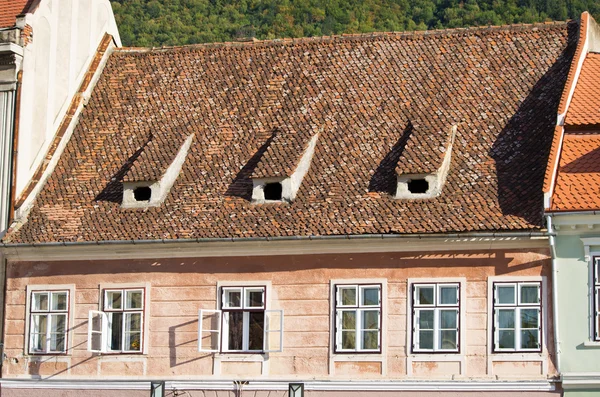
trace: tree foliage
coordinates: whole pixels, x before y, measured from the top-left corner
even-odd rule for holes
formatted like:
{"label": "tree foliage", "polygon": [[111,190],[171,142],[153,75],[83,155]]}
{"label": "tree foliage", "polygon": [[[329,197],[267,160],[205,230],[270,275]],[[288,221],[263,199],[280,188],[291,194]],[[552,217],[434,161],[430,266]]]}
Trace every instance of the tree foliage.
{"label": "tree foliage", "polygon": [[314,36],[348,33],[364,33],[376,31],[403,31],[538,22],[579,18],[583,11],[588,10],[598,19],[600,15],[600,2],[596,0],[274,0],[111,0],[123,44],[130,46],[146,46],[179,45],[209,42],[229,41],[245,37],[254,37],[261,39]]}

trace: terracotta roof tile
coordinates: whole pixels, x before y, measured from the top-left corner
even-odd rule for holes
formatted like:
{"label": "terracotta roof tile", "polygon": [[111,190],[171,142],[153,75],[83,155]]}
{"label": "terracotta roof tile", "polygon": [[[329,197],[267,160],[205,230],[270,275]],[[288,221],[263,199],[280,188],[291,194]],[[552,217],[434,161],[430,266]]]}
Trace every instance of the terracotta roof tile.
{"label": "terracotta roof tile", "polygon": [[32,4],[35,0],[2,0],[0,3],[0,28],[11,27],[15,25],[17,16],[27,12]]}
{"label": "terracotta roof tile", "polygon": [[[118,50],[113,52],[51,177],[35,200],[25,224],[14,226],[4,240],[8,242],[31,242],[230,237],[259,237],[390,233],[421,233],[541,229],[542,225],[542,185],[560,97],[575,48],[576,23],[535,26],[455,30],[429,33],[387,34],[219,45],[206,45],[160,50]],[[300,134],[318,127],[319,136],[310,168],[293,203],[256,205],[251,203],[252,175],[268,149],[274,130]],[[143,209],[122,209],[119,200],[119,173],[137,151],[141,158],[150,133],[154,145],[184,139],[192,133],[196,135],[179,176],[162,206]],[[414,125],[426,156],[436,157],[437,132],[446,133],[451,125],[458,125],[449,173],[441,195],[435,199],[395,200],[390,195],[396,188],[396,167],[403,155],[410,125]],[[270,162],[290,160],[273,152]],[[289,137],[296,153],[305,136],[295,141]],[[101,195],[111,185],[113,194]]]}
{"label": "terracotta roof tile", "polygon": [[584,61],[582,68],[574,93],[572,101],[569,107],[565,121],[565,125],[577,126],[586,125],[600,125],[600,53],[588,53]]}
{"label": "terracotta roof tile", "polygon": [[552,202],[551,211],[563,211],[596,210],[600,209],[600,130],[596,133],[576,134],[565,134],[564,138],[556,184]]}

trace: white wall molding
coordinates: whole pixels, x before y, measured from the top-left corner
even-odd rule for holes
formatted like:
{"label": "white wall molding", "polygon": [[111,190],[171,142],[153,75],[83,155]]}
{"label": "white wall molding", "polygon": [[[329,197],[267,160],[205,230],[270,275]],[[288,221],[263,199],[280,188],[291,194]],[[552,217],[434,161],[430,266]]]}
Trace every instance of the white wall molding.
{"label": "white wall molding", "polygon": [[596,372],[592,373],[567,373],[561,373],[562,388],[566,390],[569,389],[600,389],[600,373]]}

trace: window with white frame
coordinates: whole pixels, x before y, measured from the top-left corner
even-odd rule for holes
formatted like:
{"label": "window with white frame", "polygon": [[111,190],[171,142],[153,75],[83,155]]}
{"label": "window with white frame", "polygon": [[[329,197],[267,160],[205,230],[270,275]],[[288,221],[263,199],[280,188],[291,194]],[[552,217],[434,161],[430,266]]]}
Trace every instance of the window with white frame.
{"label": "window with white frame", "polygon": [[494,352],[506,352],[541,351],[541,282],[495,282],[493,286],[494,346]]}
{"label": "window with white frame", "polygon": [[381,285],[335,285],[335,353],[356,352],[381,352]]}
{"label": "window with white frame", "polygon": [[594,273],[593,277],[594,283],[593,293],[594,305],[593,304],[594,312],[594,328],[593,332],[595,341],[600,341],[600,257],[596,257],[594,260]]}
{"label": "window with white frame", "polygon": [[113,352],[136,353],[142,352],[144,316],[144,288],[132,288],[130,289],[107,289],[103,291],[103,298],[102,311],[89,311],[88,328],[88,350],[96,352]]}
{"label": "window with white frame", "polygon": [[459,352],[460,308],[460,283],[414,283],[412,287],[412,353],[433,352]]}
{"label": "window with white frame", "polygon": [[32,291],[30,300],[29,349],[30,354],[42,354],[65,353],[67,349],[67,329],[69,309],[69,290],[62,291]]}
{"label": "window with white frame", "polygon": [[200,309],[199,314],[199,327],[198,350],[202,352],[234,352],[257,353],[280,352],[283,348],[283,310],[266,310],[266,288],[262,286],[234,286],[221,288],[220,309],[214,310]]}

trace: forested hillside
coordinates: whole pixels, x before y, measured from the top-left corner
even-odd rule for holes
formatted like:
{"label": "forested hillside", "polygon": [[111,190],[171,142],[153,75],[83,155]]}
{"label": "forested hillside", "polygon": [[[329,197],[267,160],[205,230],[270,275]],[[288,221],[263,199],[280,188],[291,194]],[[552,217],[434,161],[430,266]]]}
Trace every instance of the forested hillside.
{"label": "forested hillside", "polygon": [[468,0],[464,1],[452,0],[111,0],[122,40],[124,45],[143,46],[177,45],[208,42],[229,41],[243,37],[255,37],[259,39],[311,36],[379,31],[396,31],[523,23],[579,18],[582,11],[589,10],[597,20],[600,16],[600,0]]}

